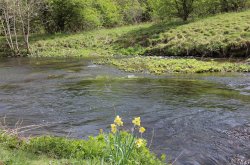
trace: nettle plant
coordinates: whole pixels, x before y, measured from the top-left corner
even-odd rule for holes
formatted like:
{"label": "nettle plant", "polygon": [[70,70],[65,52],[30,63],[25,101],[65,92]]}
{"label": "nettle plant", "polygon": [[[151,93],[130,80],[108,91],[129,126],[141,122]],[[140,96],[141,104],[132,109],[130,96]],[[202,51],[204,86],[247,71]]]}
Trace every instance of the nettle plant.
{"label": "nettle plant", "polygon": [[[129,163],[129,160],[131,160],[131,156],[140,148],[146,146],[146,142],[147,141],[142,138],[142,134],[147,130],[145,128],[141,126],[141,121],[140,117],[137,117],[132,120],[133,125],[134,125],[130,132],[122,131],[123,123],[122,119],[120,116],[116,116],[112,125],[111,123],[111,133],[112,133],[110,138],[106,138],[110,153],[109,154],[109,158],[110,162],[112,162],[116,164],[125,164]],[[137,136],[140,135],[140,137]]]}

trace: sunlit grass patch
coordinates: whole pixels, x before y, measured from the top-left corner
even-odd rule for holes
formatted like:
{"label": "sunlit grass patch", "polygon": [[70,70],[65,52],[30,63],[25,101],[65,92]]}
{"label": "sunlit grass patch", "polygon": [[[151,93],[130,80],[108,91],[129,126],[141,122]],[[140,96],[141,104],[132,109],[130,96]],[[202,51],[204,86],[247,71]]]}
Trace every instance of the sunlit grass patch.
{"label": "sunlit grass patch", "polygon": [[173,59],[157,57],[145,57],[139,56],[137,57],[117,59],[109,58],[100,60],[95,63],[100,64],[109,64],[115,66],[120,69],[129,72],[147,72],[155,74],[172,73],[194,73],[217,72],[250,72],[250,65],[241,62],[219,62],[211,60],[212,61],[204,61],[193,59]]}
{"label": "sunlit grass patch", "polygon": [[116,43],[119,38],[123,35],[131,31],[136,30],[150,26],[152,24],[140,24],[142,25],[130,26],[126,26],[117,28],[96,30],[85,32],[74,34],[66,34],[44,35],[35,35],[31,37],[31,47],[33,52],[32,56],[47,57],[76,57],[107,56],[111,56],[117,53],[117,49],[121,49]]}

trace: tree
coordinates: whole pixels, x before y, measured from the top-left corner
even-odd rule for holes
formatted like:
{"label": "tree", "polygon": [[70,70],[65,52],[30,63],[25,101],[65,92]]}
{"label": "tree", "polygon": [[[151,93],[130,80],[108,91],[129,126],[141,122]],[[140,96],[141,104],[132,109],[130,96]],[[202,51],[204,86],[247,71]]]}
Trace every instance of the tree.
{"label": "tree", "polygon": [[112,27],[123,24],[122,23],[122,16],[120,12],[119,11],[119,7],[117,3],[113,0],[95,0],[93,3],[93,7],[100,13],[101,17],[102,26],[107,27]]}
{"label": "tree", "polygon": [[184,20],[182,21],[187,21],[187,20],[192,12],[194,11],[194,1],[196,0],[174,0],[174,6],[176,10],[176,16],[181,18]]}
{"label": "tree", "polygon": [[180,18],[184,21],[187,21],[190,16],[194,12],[196,3],[197,3],[201,0],[148,0],[148,2],[152,9],[152,13],[154,17],[158,17],[161,19],[165,19],[166,17],[171,18],[176,17]]}
{"label": "tree", "polygon": [[119,7],[119,10],[123,18],[124,23],[127,24],[139,23],[140,22],[143,20],[143,16],[147,9],[146,6],[146,1],[142,0],[116,0],[117,3]]}
{"label": "tree", "polygon": [[224,12],[234,11],[238,11],[244,9],[246,5],[247,1],[248,0],[220,0],[221,11]]}
{"label": "tree", "polygon": [[19,46],[17,36],[17,31],[16,27],[17,23],[17,19],[16,19],[18,14],[17,13],[17,3],[16,1],[2,0],[0,2],[0,18],[2,29],[3,32],[8,46],[10,50],[10,52],[12,56],[16,56],[20,54]]}
{"label": "tree", "polygon": [[45,27],[45,29],[52,33],[55,32],[64,32],[68,31],[73,32],[84,30],[91,29],[98,27],[102,25],[101,17],[101,13],[94,7],[94,1],[92,0],[66,0],[68,1],[62,0],[46,0],[41,10],[40,11],[40,16],[42,20],[42,22]]}
{"label": "tree", "polygon": [[[26,51],[25,54],[29,54],[31,53],[29,43],[29,39],[31,26],[30,24],[32,19],[37,15],[37,11],[36,8],[39,4],[39,0],[0,0],[0,18],[2,29],[6,39],[6,41],[12,55],[13,56],[18,56],[23,55],[23,52],[21,52],[20,46],[24,45]],[[22,39],[22,40],[18,38],[20,33]],[[24,44],[21,43],[23,42]]]}

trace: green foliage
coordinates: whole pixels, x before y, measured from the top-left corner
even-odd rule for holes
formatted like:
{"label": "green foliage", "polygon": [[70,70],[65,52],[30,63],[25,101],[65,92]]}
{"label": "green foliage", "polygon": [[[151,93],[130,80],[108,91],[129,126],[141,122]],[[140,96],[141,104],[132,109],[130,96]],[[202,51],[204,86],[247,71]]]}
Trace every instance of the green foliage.
{"label": "green foliage", "polygon": [[40,15],[44,23],[45,29],[50,31],[51,32],[77,31],[84,30],[85,30],[98,27],[102,25],[101,22],[101,15],[97,9],[93,7],[93,1],[91,0],[67,0],[69,1],[61,0],[47,0],[46,4],[44,5],[47,7],[42,7],[41,10]]}
{"label": "green foliage", "polygon": [[104,139],[99,137],[95,138],[94,137],[90,137],[88,141],[67,139],[62,137],[52,137],[46,136],[44,137],[39,137],[33,138],[27,143],[23,146],[25,150],[32,152],[37,154],[42,153],[54,158],[77,158],[90,159],[96,157],[104,156],[104,152],[103,152],[106,145],[104,142]]}
{"label": "green foliage", "polygon": [[116,0],[117,3],[121,14],[123,16],[123,20],[125,24],[130,24],[142,22],[144,19],[145,21],[145,14],[147,11],[147,6],[145,1],[141,0]]}
{"label": "green foliage", "polygon": [[115,1],[111,0],[96,0],[94,3],[94,7],[100,12],[101,16],[102,26],[107,27],[113,27],[122,24],[122,15],[120,13],[118,5]]}
{"label": "green foliage", "polygon": [[142,1],[132,0],[134,1],[128,0],[70,0],[46,0],[44,4],[40,7],[40,16],[46,31],[51,33],[56,32],[73,32],[92,29],[100,27],[112,27],[124,24],[138,23],[144,20],[145,21],[146,4]]}
{"label": "green foliage", "polygon": [[154,19],[159,19],[163,20],[167,18],[173,18],[177,17],[182,19],[185,21],[190,17],[197,17],[206,16],[223,12],[238,11],[248,8],[249,8],[248,4],[250,0],[166,0],[148,0],[148,3],[151,8],[152,9],[151,14]]}
{"label": "green foliage", "polygon": [[177,17],[180,18],[185,21],[190,17],[190,15],[194,13],[195,9],[199,9],[198,4],[202,1],[200,0],[166,0],[168,1],[162,0],[148,0],[150,7],[151,5],[152,11],[152,16],[157,19],[158,18],[162,20],[166,19],[167,18],[173,18]]}
{"label": "green foliage", "polygon": [[118,131],[114,134],[115,135],[110,137],[112,138],[107,138],[108,148],[109,146],[108,150],[110,153],[109,160],[113,163],[115,164],[117,161],[117,164],[128,164],[128,161],[131,155],[131,152],[133,152],[135,143],[135,136],[129,134],[125,134],[119,131]]}
{"label": "green foliage", "polygon": [[6,147],[0,145],[0,164],[9,165],[49,165],[47,164],[54,165],[67,165],[71,164],[76,165],[91,165],[98,164],[107,165],[109,164],[103,161],[105,160],[101,159],[94,158],[92,159],[84,159],[86,160],[80,159],[54,159],[49,157],[45,155],[39,154],[35,154],[25,151],[18,149],[10,149]]}
{"label": "green foliage", "polygon": [[3,132],[0,130],[0,145],[5,146],[9,148],[20,148],[20,145],[21,147],[23,143],[22,142],[17,136],[9,135],[7,133]]}

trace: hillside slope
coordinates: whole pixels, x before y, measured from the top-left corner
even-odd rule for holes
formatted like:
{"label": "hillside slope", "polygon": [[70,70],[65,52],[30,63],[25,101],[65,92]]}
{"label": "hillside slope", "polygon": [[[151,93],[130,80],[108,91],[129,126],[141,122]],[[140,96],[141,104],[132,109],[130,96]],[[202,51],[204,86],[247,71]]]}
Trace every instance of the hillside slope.
{"label": "hillside slope", "polygon": [[223,14],[191,22],[186,24],[175,22],[162,23],[157,25],[154,25],[148,28],[143,28],[138,31],[133,31],[127,34],[121,38],[120,42],[123,43],[123,46],[128,48],[134,45],[138,44],[144,48],[144,52],[142,54],[150,55],[173,56],[202,56],[225,57],[230,57],[232,56],[237,57],[242,56],[240,57],[250,56],[250,10],[242,12],[236,13],[231,13]]}

